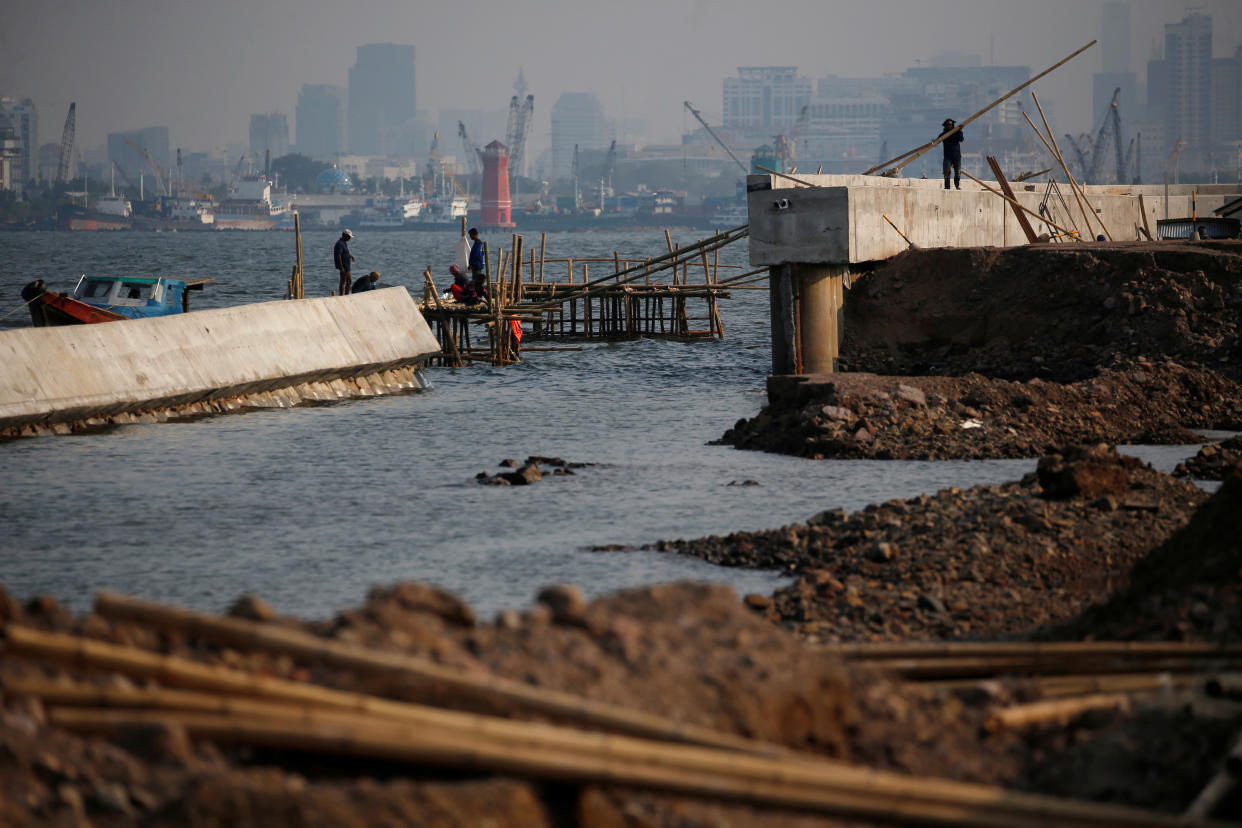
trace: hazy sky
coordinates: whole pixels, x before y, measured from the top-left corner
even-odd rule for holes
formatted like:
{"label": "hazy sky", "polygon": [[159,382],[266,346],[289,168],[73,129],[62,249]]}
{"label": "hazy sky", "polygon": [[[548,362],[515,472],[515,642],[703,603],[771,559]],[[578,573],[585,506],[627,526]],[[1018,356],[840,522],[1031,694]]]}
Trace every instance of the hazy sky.
{"label": "hazy sky", "polygon": [[[391,41],[416,45],[417,106],[432,115],[441,107],[506,108],[519,67],[524,70],[537,107],[531,147],[546,146],[551,104],[564,91],[594,91],[611,118],[646,118],[652,140],[672,139],[695,125],[680,104],[688,98],[715,124],[721,117],[721,80],[742,65],[793,65],[813,80],[828,74],[867,76],[898,72],[945,50],[980,53],[985,63],[1028,65],[1036,73],[1100,35],[1100,0],[765,0],[579,0],[526,0],[519,2],[395,0],[75,0],[19,1],[7,9],[0,33],[0,93],[33,97],[40,109],[40,141],[58,141],[68,103],[76,99],[79,144],[99,145],[110,131],[156,125],[169,125],[174,145],[197,150],[222,149],[227,141],[246,140],[250,113],[277,110],[292,116],[301,83],[345,84],[359,44]],[[1054,101],[1058,132],[1089,129],[1092,73],[1101,70],[1099,45],[1036,85],[1041,99]],[[1135,0],[1131,4],[1131,56],[1138,73],[1163,37],[1163,25],[1183,18],[1186,2]],[[1213,16],[1216,57],[1231,56],[1242,41],[1242,0],[1198,0],[1193,6]],[[499,136],[474,136],[479,144]]]}

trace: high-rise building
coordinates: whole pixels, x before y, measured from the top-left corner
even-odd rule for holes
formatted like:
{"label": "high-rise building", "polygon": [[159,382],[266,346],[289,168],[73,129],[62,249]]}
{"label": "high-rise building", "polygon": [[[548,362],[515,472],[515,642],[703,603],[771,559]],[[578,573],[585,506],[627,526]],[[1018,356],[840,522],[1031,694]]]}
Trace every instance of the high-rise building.
{"label": "high-rise building", "polygon": [[415,76],[415,50],[413,45],[382,43],[358,46],[356,64],[350,68],[348,78],[348,149],[350,153],[360,155],[375,155],[384,153],[384,129],[402,125],[416,116]]}
{"label": "high-rise building", "polygon": [[287,115],[277,112],[262,114],[252,114],[250,118],[249,133],[249,156],[263,160],[268,152],[273,160],[289,153],[289,129]]}
{"label": "high-rise building", "polygon": [[301,87],[295,112],[296,142],[297,151],[313,158],[327,159],[335,156],[343,150],[344,140],[345,109],[344,90],[338,86],[326,84],[306,84]]}
{"label": "high-rise building", "polygon": [[760,131],[764,133],[782,133],[792,129],[802,108],[809,103],[812,91],[811,79],[797,76],[797,67],[739,67],[737,77],[726,78],[723,83],[723,125],[728,128]]}
{"label": "high-rise building", "polygon": [[20,153],[12,165],[12,175],[14,180],[23,184],[38,181],[38,164],[37,160],[38,140],[38,123],[37,108],[31,98],[0,97],[0,113],[9,116],[15,137],[21,144]]}
{"label": "high-rise building", "polygon": [[1165,25],[1165,61],[1167,92],[1165,150],[1171,153],[1180,137],[1184,155],[1182,169],[1194,169],[1202,166],[1212,138],[1212,21],[1208,16],[1192,12],[1179,23]]}
{"label": "high-rise building", "polygon": [[141,172],[149,176],[154,172],[147,160],[144,150],[150,154],[152,160],[165,172],[170,169],[170,146],[169,131],[167,127],[156,126],[128,132],[109,134],[107,139],[108,159],[119,166],[123,174],[136,182]]}
{"label": "high-rise building", "polygon": [[1101,37],[1102,73],[1123,74],[1131,71],[1130,60],[1130,36],[1129,3],[1118,0],[1112,0],[1103,4],[1102,13],[1102,32]]}
{"label": "high-rise building", "polygon": [[15,191],[20,192],[22,188],[22,182],[16,179],[15,170],[21,154],[21,143],[13,126],[11,117],[0,110],[0,191]]}
{"label": "high-rise building", "polygon": [[554,179],[569,177],[572,173],[573,157],[576,146],[580,152],[587,150],[606,149],[613,138],[611,125],[605,117],[601,104],[593,93],[581,92],[566,92],[561,95],[551,109],[551,164],[550,176]]}

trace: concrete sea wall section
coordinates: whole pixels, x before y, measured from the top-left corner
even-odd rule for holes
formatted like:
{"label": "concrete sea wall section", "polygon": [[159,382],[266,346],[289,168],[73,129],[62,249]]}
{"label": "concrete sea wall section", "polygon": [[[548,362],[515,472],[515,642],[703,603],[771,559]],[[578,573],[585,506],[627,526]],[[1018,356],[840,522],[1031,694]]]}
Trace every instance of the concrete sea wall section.
{"label": "concrete sea wall section", "polygon": [[[906,249],[908,244],[884,219],[885,215],[914,243],[921,247],[1017,246],[1028,243],[1008,202],[963,177],[962,190],[945,191],[942,179],[892,179],[873,175],[796,175],[814,187],[802,187],[780,176],[752,175],[747,178],[751,263],[756,266],[795,263],[851,264],[884,260]],[[1154,236],[1158,218],[1211,217],[1212,210],[1238,197],[1238,184],[1222,185],[1179,185],[1166,188],[1161,185],[1089,186],[1084,189],[1093,209],[1116,241],[1140,239],[1137,227],[1146,225]],[[1098,229],[1087,235],[1085,222],[1069,185],[1058,185],[1059,195],[1049,195],[1046,183],[1014,183],[1016,200],[1036,213],[1047,195],[1053,222],[1083,229],[1085,238],[1094,239]],[[1027,215],[1038,234],[1050,230],[1036,218]],[[1073,226],[1064,222],[1067,211]]]}
{"label": "concrete sea wall section", "polygon": [[328,400],[421,388],[417,368],[441,348],[405,287],[393,287],[350,296],[262,303],[148,319],[87,325],[0,331],[0,435],[70,430],[79,426],[214,413],[248,407],[283,407],[310,400]]}

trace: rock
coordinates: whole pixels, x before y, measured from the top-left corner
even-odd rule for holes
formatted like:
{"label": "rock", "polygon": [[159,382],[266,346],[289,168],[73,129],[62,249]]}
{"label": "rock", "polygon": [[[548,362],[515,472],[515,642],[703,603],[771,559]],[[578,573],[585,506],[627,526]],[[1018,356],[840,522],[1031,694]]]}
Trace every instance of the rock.
{"label": "rock", "polygon": [[946,607],[940,599],[922,592],[917,599],[917,606],[922,609],[938,614],[943,615],[947,614]]}
{"label": "rock", "polygon": [[521,616],[516,610],[510,609],[504,609],[497,613],[495,623],[498,628],[511,631],[520,629],[521,625]]}
{"label": "rock", "polygon": [[278,616],[273,609],[254,594],[248,593],[237,599],[229,609],[227,615],[257,621],[266,622],[274,619]]}
{"label": "rock", "polygon": [[433,586],[419,582],[404,582],[389,588],[377,588],[372,590],[368,597],[368,603],[382,604],[391,601],[407,611],[434,615],[450,623],[464,627],[474,626],[476,619],[474,611],[464,600],[453,594]]}
{"label": "rock", "polygon": [[507,468],[517,468],[519,465],[515,459],[511,458],[504,458],[499,464],[500,467]]}
{"label": "rock", "polygon": [[515,485],[528,485],[542,480],[543,476],[538,466],[532,463],[528,463],[516,472],[507,475],[508,479]]}
{"label": "rock", "polygon": [[499,474],[492,477],[487,477],[479,479],[480,484],[484,485],[503,486],[508,486],[513,485],[508,478],[504,475]]}
{"label": "rock", "polygon": [[844,422],[848,423],[855,419],[856,415],[852,410],[844,407],[829,405],[823,405],[820,410],[822,414],[832,420]]}
{"label": "rock", "polygon": [[899,384],[896,389],[895,396],[899,399],[901,399],[920,407],[925,407],[927,404],[927,399],[925,393],[921,389],[905,384]]}
{"label": "rock", "polygon": [[578,586],[570,584],[559,584],[543,588],[538,594],[537,602],[550,610],[553,622],[568,625],[580,625],[584,624],[587,605],[584,594]]}
{"label": "rock", "polygon": [[742,486],[744,487],[759,486],[758,481],[749,479],[741,481],[734,480],[727,484],[729,486]]}
{"label": "rock", "polygon": [[747,607],[756,610],[767,610],[772,604],[772,599],[768,596],[756,593],[750,593],[745,596],[743,600]]}
{"label": "rock", "polygon": [[880,541],[873,545],[867,554],[867,559],[876,562],[884,562],[892,560],[896,552],[896,548],[892,543]]}

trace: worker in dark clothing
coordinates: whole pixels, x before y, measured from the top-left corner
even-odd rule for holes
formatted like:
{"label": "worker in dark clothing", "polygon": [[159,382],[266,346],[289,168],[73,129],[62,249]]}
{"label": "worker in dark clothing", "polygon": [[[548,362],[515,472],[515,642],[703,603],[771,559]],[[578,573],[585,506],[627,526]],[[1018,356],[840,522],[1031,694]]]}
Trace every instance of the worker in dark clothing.
{"label": "worker in dark clothing", "polygon": [[486,288],[485,261],[483,243],[480,239],[477,228],[471,228],[468,232],[471,242],[468,264],[472,277],[474,289],[479,296],[486,297]]}
{"label": "worker in dark clothing", "polygon": [[351,293],[357,293],[375,289],[375,283],[380,279],[380,273],[377,271],[373,271],[368,274],[361,277],[353,283]]}
{"label": "worker in dark clothing", "polygon": [[339,276],[338,289],[338,295],[349,295],[351,287],[351,264],[356,258],[349,253],[348,241],[354,237],[351,230],[345,229],[335,245],[333,254],[334,266],[338,271]]}
{"label": "worker in dark clothing", "polygon": [[[960,130],[942,141],[943,153],[943,172],[945,189],[950,189],[950,172],[954,174],[954,185],[960,191],[961,165],[961,143],[964,138],[964,133]],[[949,118],[942,123],[943,129],[939,137],[947,134],[956,128],[956,123],[954,119]]]}

